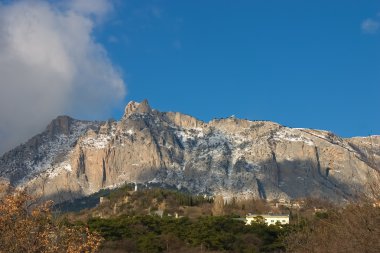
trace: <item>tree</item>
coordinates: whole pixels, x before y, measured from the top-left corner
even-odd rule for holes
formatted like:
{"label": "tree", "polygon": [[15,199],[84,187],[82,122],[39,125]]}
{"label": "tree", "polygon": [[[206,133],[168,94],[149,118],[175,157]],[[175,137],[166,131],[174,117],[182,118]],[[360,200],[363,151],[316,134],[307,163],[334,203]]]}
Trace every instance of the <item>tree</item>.
{"label": "tree", "polygon": [[375,207],[371,204],[351,204],[342,209],[335,209],[328,211],[326,215],[314,219],[305,224],[299,229],[295,231],[285,238],[285,242],[288,252],[292,252],[333,253],[345,252],[346,253],[362,252],[371,253],[380,252],[380,243],[378,239],[380,236],[380,208]]}
{"label": "tree", "polygon": [[17,253],[25,252],[30,253],[39,252],[48,253],[52,252],[57,253],[63,252],[76,253],[89,253],[96,252],[102,242],[102,238],[96,233],[92,233],[86,228],[78,226],[73,226],[61,223],[53,217],[51,210],[52,202],[50,201],[42,203],[38,203],[24,191],[18,191],[7,195],[0,200],[0,253],[13,252]]}

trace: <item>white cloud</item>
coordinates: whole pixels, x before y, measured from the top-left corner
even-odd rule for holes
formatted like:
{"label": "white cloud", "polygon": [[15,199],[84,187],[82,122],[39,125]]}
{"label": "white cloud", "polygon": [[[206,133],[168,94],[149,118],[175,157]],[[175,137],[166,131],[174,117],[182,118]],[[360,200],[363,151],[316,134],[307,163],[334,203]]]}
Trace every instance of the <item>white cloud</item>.
{"label": "white cloud", "polygon": [[0,5],[0,154],[7,149],[25,140],[40,130],[53,118],[61,114],[67,114],[78,117],[96,118],[108,116],[111,109],[122,101],[126,94],[125,85],[119,72],[112,64],[101,44],[96,42],[93,35],[94,27],[113,9],[108,0],[75,0],[51,3],[46,1],[32,1],[26,0]]}
{"label": "white cloud", "polygon": [[364,20],[361,25],[361,30],[365,33],[373,34],[377,32],[379,32],[378,31],[380,27],[380,22],[377,21],[369,18],[365,20]]}

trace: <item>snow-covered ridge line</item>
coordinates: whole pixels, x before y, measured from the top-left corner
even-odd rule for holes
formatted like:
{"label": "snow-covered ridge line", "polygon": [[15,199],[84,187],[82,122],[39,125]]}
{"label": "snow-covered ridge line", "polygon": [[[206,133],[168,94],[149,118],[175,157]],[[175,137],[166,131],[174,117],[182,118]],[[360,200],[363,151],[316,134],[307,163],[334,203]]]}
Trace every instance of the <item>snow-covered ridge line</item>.
{"label": "snow-covered ridge line", "polygon": [[[269,199],[288,198],[310,195],[333,197],[339,199],[350,197],[353,193],[348,186],[360,187],[364,190],[366,172],[372,170],[368,164],[358,161],[364,141],[349,141],[338,137],[327,131],[320,131],[309,129],[293,129],[271,122],[257,121],[253,122],[230,118],[214,123],[200,123],[191,118],[176,114],[169,115],[152,110],[146,104],[130,105],[122,120],[98,123],[81,122],[65,118],[57,119],[35,143],[36,154],[25,158],[34,175],[41,175],[34,181],[37,185],[44,177],[50,181],[49,194],[54,195],[58,187],[61,192],[75,192],[84,195],[106,188],[122,185],[126,182],[153,183],[164,185],[178,186],[194,193],[221,194],[225,196],[256,197]],[[29,150],[29,145],[23,145],[23,157]],[[19,159],[15,154],[6,166]],[[347,152],[351,144],[354,155]]]}
{"label": "snow-covered ridge line", "polygon": [[273,134],[273,139],[279,141],[284,140],[292,142],[303,142],[308,145],[310,146],[314,146],[315,145],[313,141],[312,140],[301,135],[295,131],[291,128],[283,128]]}
{"label": "snow-covered ridge line", "polygon": [[61,167],[60,160],[67,160],[67,157],[74,145],[77,141],[88,129],[96,127],[97,128],[100,123],[96,122],[75,120],[73,119],[70,125],[70,134],[64,134],[60,133],[53,135],[55,136],[50,136],[46,133],[42,133],[40,139],[41,145],[39,145],[34,156],[28,158],[23,161],[23,166],[25,171],[29,171],[27,176],[18,180],[18,184],[22,184],[27,181],[45,171],[52,176],[57,173],[55,170],[60,170],[62,166],[64,169],[71,170],[68,166],[68,162],[63,162]]}
{"label": "snow-covered ridge line", "polygon": [[303,129],[305,130],[297,129],[300,131],[313,136],[324,140],[334,145],[337,145],[351,152],[355,152],[356,154],[356,151],[342,139],[339,137],[336,138],[341,139],[338,142],[330,138],[337,136],[331,132],[325,131],[324,132],[328,133],[328,136],[323,136],[312,132],[310,132],[315,130],[311,129],[310,130],[312,131],[308,131],[308,129]]}
{"label": "snow-covered ridge line", "polygon": [[371,137],[376,138],[380,138],[380,135],[369,135],[367,136],[357,136],[346,138],[344,139],[349,139],[364,138],[362,139],[369,138],[373,138]]}

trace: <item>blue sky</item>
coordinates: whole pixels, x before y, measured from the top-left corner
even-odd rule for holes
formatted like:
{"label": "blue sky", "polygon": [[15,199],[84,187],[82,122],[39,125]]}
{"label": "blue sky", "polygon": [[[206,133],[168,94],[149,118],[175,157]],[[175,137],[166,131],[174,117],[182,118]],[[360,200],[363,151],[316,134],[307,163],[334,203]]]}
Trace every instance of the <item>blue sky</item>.
{"label": "blue sky", "polygon": [[233,115],[252,120],[270,120],[288,126],[330,130],[344,137],[380,134],[380,0],[355,1],[351,0],[253,0],[247,1],[201,0],[0,0],[0,154],[21,143],[43,130],[50,121],[59,115],[65,114],[80,119],[120,119],[127,101],[148,99],[153,107],[161,111],[180,111],[205,121]]}
{"label": "blue sky", "polygon": [[[107,22],[96,31],[97,38],[102,42],[114,64],[120,67],[127,86],[126,101],[148,99],[153,107],[163,111],[180,111],[206,121],[211,119],[233,115],[254,120],[269,120],[293,127],[304,127],[330,130],[342,136],[380,134],[380,35],[377,25],[380,20],[380,1],[299,1],[148,1],[118,1],[114,12]],[[120,118],[123,108],[113,110],[113,117]],[[364,27],[367,20],[372,22],[369,27]]]}

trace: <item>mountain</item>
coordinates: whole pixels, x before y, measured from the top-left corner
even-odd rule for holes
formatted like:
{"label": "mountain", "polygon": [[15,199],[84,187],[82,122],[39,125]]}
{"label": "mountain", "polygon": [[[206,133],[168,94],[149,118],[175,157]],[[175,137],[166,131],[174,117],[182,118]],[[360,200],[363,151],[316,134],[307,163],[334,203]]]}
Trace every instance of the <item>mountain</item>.
{"label": "mountain", "polygon": [[54,199],[59,202],[92,194],[104,188],[113,188],[128,182],[176,187],[196,194],[221,195],[227,200],[233,197],[241,198],[290,199],[309,197],[322,198],[337,202],[353,201],[363,196],[371,197],[373,186],[379,186],[380,160],[380,136],[341,138],[327,131],[286,127],[270,121],[253,121],[234,118],[216,119],[207,123],[190,116],[175,112],[160,112],[151,108],[146,100],[140,103],[131,101],[126,107],[124,114],[120,121],[95,122],[76,120],[66,116],[61,116],[52,121],[45,131],[0,157],[0,176],[8,180],[15,186],[25,187],[34,194]]}

